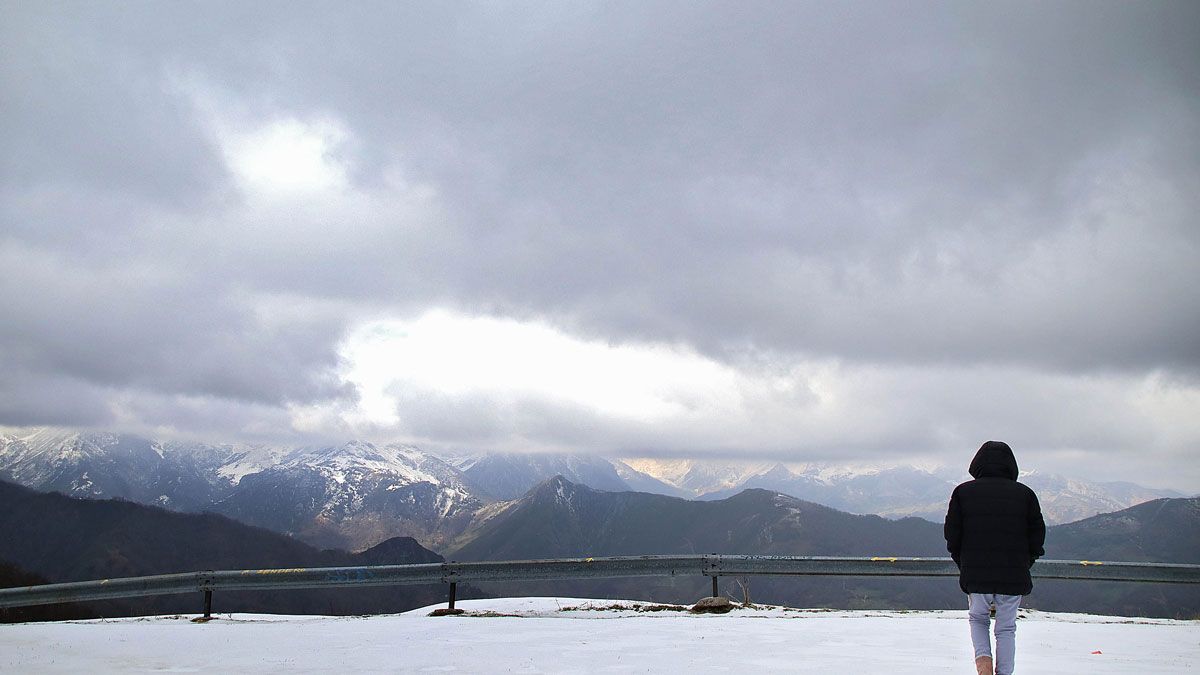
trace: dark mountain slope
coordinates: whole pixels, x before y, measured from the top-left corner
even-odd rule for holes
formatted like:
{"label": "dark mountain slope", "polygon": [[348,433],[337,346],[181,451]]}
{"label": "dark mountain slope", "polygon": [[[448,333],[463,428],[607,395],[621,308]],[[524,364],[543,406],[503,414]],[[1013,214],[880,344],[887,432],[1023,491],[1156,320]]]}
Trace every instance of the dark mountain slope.
{"label": "dark mountain slope", "polygon": [[[725,553],[770,555],[897,556],[946,557],[941,525],[915,518],[893,521],[874,516],[856,516],[769,491],[752,489],[722,500],[697,502],[643,493],[605,493],[557,477],[534,488],[525,497],[481,515],[450,555],[457,560],[522,559],[650,554]],[[1170,499],[1050,529],[1047,539],[1048,557],[1069,559],[1189,562],[1198,561],[1196,539],[1200,526],[1196,500]],[[925,608],[962,608],[965,602],[953,579],[765,578],[745,580],[754,588],[753,599],[799,606]],[[1189,587],[1146,584],[1054,582],[1038,581],[1026,605],[1046,610],[1156,616],[1195,616],[1200,593]],[[593,597],[628,597],[685,603],[707,593],[704,580],[645,579],[499,586],[496,592],[576,594]],[[725,590],[741,597],[734,580],[723,580]]]}
{"label": "dark mountain slope", "polygon": [[[1155,500],[1126,509],[1051,528],[1048,533],[1046,546],[1048,558],[1075,560],[1184,563],[1200,565],[1200,497]],[[1054,581],[1037,582],[1031,599],[1042,609],[1057,611],[1079,611],[1079,607],[1099,607],[1101,612],[1122,615],[1144,615],[1194,619],[1200,617],[1200,590],[1193,585],[1169,584],[1109,584]]]}
{"label": "dark mountain slope", "polygon": [[477,527],[453,553],[459,560],[686,553],[740,553],[810,555],[876,555],[925,556],[945,554],[940,527],[919,519],[890,521],[877,516],[856,516],[769,491],[753,489],[723,500],[700,502],[646,493],[597,491],[556,477],[534,488],[527,495]]}
{"label": "dark mountain slope", "polygon": [[1103,514],[1053,528],[1053,537],[1047,541],[1047,556],[1066,559],[1081,559],[1187,563],[1200,565],[1200,497],[1155,500],[1113,513]]}
{"label": "dark mountain slope", "polygon": [[[856,516],[763,490],[749,490],[724,500],[701,502],[643,493],[605,493],[556,477],[534,488],[527,495],[474,524],[450,557],[459,560],[701,553],[881,556],[936,556],[944,553],[940,527],[917,518],[891,521],[875,516]],[[957,607],[959,594],[956,584],[933,580],[791,578],[785,580],[758,578],[740,580],[753,588],[752,599],[796,606],[855,607]],[[624,597],[670,602],[690,602],[710,592],[708,579],[687,577],[492,585],[484,589],[497,594],[566,594],[584,597]],[[734,579],[722,579],[722,591],[743,597]]]}
{"label": "dark mountain slope", "polygon": [[[71,603],[56,604],[22,607],[0,608],[0,623],[14,623],[34,621],[56,621],[95,618],[100,617],[96,611],[84,605]],[[49,583],[46,578],[28,572],[7,562],[0,560],[0,588],[16,587],[38,585]]]}
{"label": "dark mountain slope", "polygon": [[[436,562],[442,558],[411,540],[389,541],[356,555],[334,550],[318,550],[288,537],[211,514],[182,514],[119,500],[86,500],[38,492],[0,481],[0,558],[55,582],[218,569],[301,567]],[[255,611],[279,613],[325,613],[344,614],[401,610],[441,600],[442,589],[400,587],[393,589],[227,593],[217,599],[218,611]],[[116,601],[94,605],[109,614],[197,610],[198,600],[176,596],[138,601]]]}

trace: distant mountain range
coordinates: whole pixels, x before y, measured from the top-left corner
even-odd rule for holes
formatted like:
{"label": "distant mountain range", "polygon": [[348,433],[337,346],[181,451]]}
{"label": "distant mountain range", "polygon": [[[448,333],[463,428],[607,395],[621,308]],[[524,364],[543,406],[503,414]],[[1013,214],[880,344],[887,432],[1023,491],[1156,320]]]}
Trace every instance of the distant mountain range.
{"label": "distant mountain range", "polygon": [[[721,500],[689,500],[645,493],[598,491],[557,476],[534,487],[520,499],[484,505],[446,550],[453,560],[473,560],[687,553],[735,553],[773,555],[945,556],[940,525],[916,518],[892,520],[872,515],[853,515],[775,492],[752,488]],[[359,554],[315,549],[296,540],[212,514],[184,514],[119,500],[76,499],[0,482],[0,562],[57,581],[210,569],[378,564],[437,561],[443,558],[406,538],[391,539]],[[1200,563],[1200,499],[1164,499],[1050,529],[1046,548],[1048,558],[1130,560]],[[954,608],[962,605],[962,596],[953,580],[868,578],[769,578],[721,579],[722,593],[792,606],[854,608]],[[1051,610],[1195,618],[1200,589],[1158,585],[1039,581],[1026,606]],[[444,599],[444,587],[430,588],[221,594],[219,610],[330,613],[380,612]],[[481,590],[489,595],[552,594],[586,597],[629,597],[668,602],[689,602],[709,592],[706,579],[692,577],[487,584]],[[175,597],[101,604],[101,614],[196,611],[197,598]]]}
{"label": "distant mountain range", "polygon": [[396,445],[381,447],[357,441],[334,447],[286,449],[254,446],[160,443],[129,435],[38,430],[23,436],[0,436],[0,477],[39,490],[93,498],[115,497],[182,511],[211,511],[299,538],[315,546],[361,550],[395,536],[411,536],[433,547],[441,544],[446,536],[456,534],[483,504],[492,500],[458,469],[413,447]]}
{"label": "distant mountain range", "polygon": [[[853,513],[879,515],[891,518],[914,516],[937,522],[943,521],[949,494],[958,483],[969,479],[964,466],[960,469],[923,469],[910,466],[862,467],[828,464],[747,464],[685,460],[627,460],[623,463],[687,492],[687,496],[699,499],[721,499],[747,488],[760,488],[779,492]],[[1020,479],[1037,492],[1048,524],[1062,524],[1159,498],[1185,496],[1177,491],[1147,488],[1128,482],[1099,483],[1030,471]]]}
{"label": "distant mountain range", "polygon": [[0,435],[0,477],[40,490],[87,497],[120,497],[134,501],[184,510],[206,507],[229,490],[230,483],[212,469],[224,459],[224,448],[214,447],[210,453],[168,453],[161,443],[126,434],[64,432],[48,429],[37,429],[26,435]]}
{"label": "distant mountain range", "polygon": [[[916,516],[940,523],[950,491],[963,477],[960,471],[918,469],[913,467],[869,467],[691,460],[609,459],[593,455],[491,454],[453,458],[438,457],[414,447],[353,441],[336,446],[291,448],[255,445],[160,442],[131,435],[33,428],[0,435],[0,477],[39,490],[93,498],[116,497],[184,512],[210,511],[296,537],[315,546],[362,550],[394,536],[409,536],[438,551],[458,540],[471,522],[496,511],[505,502],[518,499],[535,486],[555,476],[599,490],[648,493],[699,500],[720,500],[750,488],[769,490],[850,513],[881,515],[891,519]],[[1095,483],[1035,473],[1021,478],[1038,492],[1049,523],[1062,523],[1120,509],[1155,498],[1182,496],[1175,492],[1149,489],[1129,483]]]}
{"label": "distant mountain range", "polygon": [[520,498],[533,486],[556,475],[567,477],[574,482],[585,484],[599,490],[612,491],[626,491],[631,489],[630,483],[620,476],[611,462],[599,456],[547,454],[501,454],[497,453],[468,458],[457,466],[493,501],[504,501]]}
{"label": "distant mountain range", "polygon": [[[720,500],[696,501],[642,493],[597,491],[556,477],[537,486],[520,499],[483,510],[445,555],[456,560],[567,558],[647,554],[724,553],[775,555],[894,556],[946,557],[942,526],[917,518],[891,520],[872,515],[854,515],[771,491],[753,488]],[[1200,563],[1200,499],[1162,499],[1118,512],[1049,528],[1046,558]],[[748,581],[760,600],[797,606],[951,608],[963,605],[957,584],[943,580],[897,579],[840,579],[832,581],[810,578],[780,580],[757,578]],[[1039,581],[1028,606],[1067,611],[1194,617],[1200,589],[1154,585]],[[629,593],[646,599],[682,601],[701,590],[681,580],[680,587],[648,584],[646,580],[618,580],[601,582],[559,582],[536,587],[537,592],[580,593],[593,597]]]}
{"label": "distant mountain range", "polygon": [[[446,552],[457,560],[513,559],[618,555],[702,553],[748,553],[765,555],[946,556],[941,525],[913,517],[894,520],[872,515],[855,515],[765,489],[750,488],[720,500],[689,500],[646,493],[598,491],[557,476],[536,486],[520,499],[484,508]],[[1131,508],[1049,528],[1046,558],[1200,563],[1200,497],[1158,499]]]}

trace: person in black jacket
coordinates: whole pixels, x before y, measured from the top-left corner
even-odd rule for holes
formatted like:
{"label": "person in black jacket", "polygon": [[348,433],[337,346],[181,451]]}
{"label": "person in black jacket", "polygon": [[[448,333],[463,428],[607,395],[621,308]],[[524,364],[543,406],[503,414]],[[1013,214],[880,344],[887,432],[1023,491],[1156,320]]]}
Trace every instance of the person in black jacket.
{"label": "person in black jacket", "polygon": [[992,675],[993,660],[989,630],[991,613],[995,612],[995,675],[1011,675],[1014,666],[1016,619],[1022,596],[1029,594],[1033,588],[1030,569],[1037,558],[1044,555],[1045,526],[1037,496],[1030,488],[1018,482],[1018,467],[1011,448],[1004,442],[988,441],[981,446],[971,463],[969,473],[974,479],[956,487],[951,496],[944,527],[948,550],[960,571],[959,586],[968,595],[970,627],[978,674]]}

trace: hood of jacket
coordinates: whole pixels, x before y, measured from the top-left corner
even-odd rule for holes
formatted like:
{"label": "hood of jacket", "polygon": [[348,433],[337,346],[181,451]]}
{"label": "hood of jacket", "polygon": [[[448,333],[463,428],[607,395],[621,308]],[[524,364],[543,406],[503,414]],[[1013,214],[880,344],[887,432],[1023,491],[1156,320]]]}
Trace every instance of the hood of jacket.
{"label": "hood of jacket", "polygon": [[970,475],[974,478],[1000,477],[1016,481],[1019,474],[1017,462],[1011,449],[1006,443],[998,441],[988,441],[981,446],[974,457],[969,468]]}

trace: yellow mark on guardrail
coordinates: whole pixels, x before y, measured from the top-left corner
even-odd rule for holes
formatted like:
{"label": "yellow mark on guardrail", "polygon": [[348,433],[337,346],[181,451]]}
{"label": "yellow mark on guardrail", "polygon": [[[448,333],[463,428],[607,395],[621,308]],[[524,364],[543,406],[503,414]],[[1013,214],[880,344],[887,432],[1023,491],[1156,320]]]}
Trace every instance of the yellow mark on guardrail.
{"label": "yellow mark on guardrail", "polygon": [[294,573],[302,571],[305,568],[286,568],[284,569],[267,569],[254,571],[260,575],[266,575],[283,574]]}
{"label": "yellow mark on guardrail", "polygon": [[896,562],[898,558],[894,557],[872,557],[870,561],[881,561]]}
{"label": "yellow mark on guardrail", "polygon": [[1103,565],[1103,562],[1083,560],[1079,563],[1085,566],[1096,566]]}
{"label": "yellow mark on guardrail", "polygon": [[585,557],[584,561],[590,563],[594,561],[594,558],[590,557],[586,558]]}

